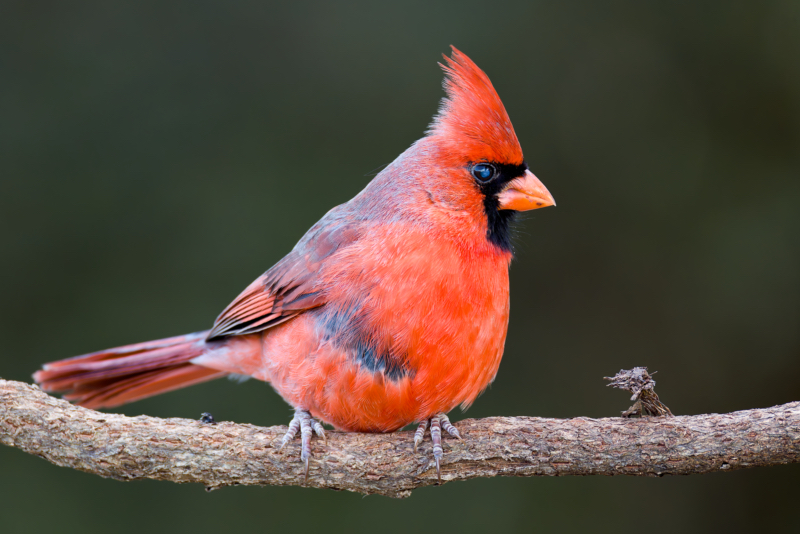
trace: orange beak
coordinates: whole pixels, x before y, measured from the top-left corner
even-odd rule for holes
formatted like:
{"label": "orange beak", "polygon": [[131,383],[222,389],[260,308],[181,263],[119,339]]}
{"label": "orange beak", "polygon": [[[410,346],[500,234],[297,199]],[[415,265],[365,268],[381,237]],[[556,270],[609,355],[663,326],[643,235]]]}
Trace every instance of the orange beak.
{"label": "orange beak", "polygon": [[556,204],[552,196],[539,179],[527,169],[524,175],[517,178],[509,182],[505,188],[498,195],[499,205],[499,209],[503,209],[519,211],[526,211],[549,206],[555,206]]}

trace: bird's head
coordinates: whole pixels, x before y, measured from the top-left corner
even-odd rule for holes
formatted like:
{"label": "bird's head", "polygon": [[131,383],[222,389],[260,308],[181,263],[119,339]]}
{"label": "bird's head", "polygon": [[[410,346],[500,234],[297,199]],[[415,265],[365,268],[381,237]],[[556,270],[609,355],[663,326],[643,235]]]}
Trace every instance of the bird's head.
{"label": "bird's head", "polygon": [[[501,101],[486,74],[462,52],[453,47],[451,57],[444,56],[445,64],[441,66],[445,73],[444,87],[447,95],[442,101],[438,112],[429,128],[427,139],[438,148],[439,158],[447,161],[447,167],[455,170],[456,178],[462,185],[476,189],[483,195],[483,202],[488,218],[490,239],[507,240],[506,232],[502,232],[515,212],[524,211],[555,205],[553,197],[537,177],[529,170],[511,122]],[[501,232],[493,236],[495,230]],[[510,244],[497,242],[504,246]]]}

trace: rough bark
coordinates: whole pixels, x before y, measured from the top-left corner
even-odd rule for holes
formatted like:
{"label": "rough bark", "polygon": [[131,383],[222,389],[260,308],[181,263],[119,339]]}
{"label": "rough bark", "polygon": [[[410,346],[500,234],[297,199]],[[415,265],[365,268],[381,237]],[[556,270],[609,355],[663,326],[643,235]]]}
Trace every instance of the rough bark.
{"label": "rough bark", "polygon": [[[549,419],[532,417],[501,417],[460,421],[456,424],[465,441],[445,438],[445,453],[442,468],[442,482],[480,477],[507,476],[617,475],[657,476],[694,474],[800,462],[800,402],[732,413],[674,417]],[[304,485],[303,469],[299,459],[299,440],[288,446],[282,455],[278,449],[285,426],[267,428],[224,422],[213,424],[183,419],[160,419],[146,416],[132,417],[97,412],[69,404],[24,383],[0,380],[0,442],[39,456],[55,464],[121,480],[148,478],[184,483],[200,483],[211,489],[232,485]],[[416,456],[412,450],[412,433],[370,434],[329,432],[327,445],[315,438],[308,486],[406,498],[414,488],[435,484],[437,480],[428,437]]]}

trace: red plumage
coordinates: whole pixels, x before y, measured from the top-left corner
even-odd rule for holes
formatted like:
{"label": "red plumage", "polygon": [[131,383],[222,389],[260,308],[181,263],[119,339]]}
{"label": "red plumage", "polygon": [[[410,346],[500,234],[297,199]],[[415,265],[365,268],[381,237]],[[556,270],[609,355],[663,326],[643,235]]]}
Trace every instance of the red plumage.
{"label": "red plumage", "polygon": [[502,355],[509,315],[508,266],[512,256],[508,240],[508,225],[514,212],[555,204],[550,194],[527,169],[517,138],[503,106],[488,78],[470,59],[455,49],[444,67],[446,96],[426,136],[412,145],[349,202],[333,209],[312,227],[289,254],[249,286],[221,314],[210,331],[118,348],[48,364],[33,376],[48,391],[68,391],[67,398],[89,407],[110,407],[231,373],[245,374],[270,383],[288,403],[342,430],[388,432],[412,422],[426,421],[459,405],[469,406],[495,376]]}

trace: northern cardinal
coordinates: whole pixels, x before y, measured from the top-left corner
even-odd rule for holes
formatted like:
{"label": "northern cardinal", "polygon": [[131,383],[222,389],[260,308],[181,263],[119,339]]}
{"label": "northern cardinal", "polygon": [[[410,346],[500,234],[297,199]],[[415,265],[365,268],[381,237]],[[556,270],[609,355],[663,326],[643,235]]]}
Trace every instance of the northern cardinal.
{"label": "northern cardinal", "polygon": [[457,405],[467,408],[496,376],[504,347],[509,315],[509,264],[512,258],[509,227],[517,212],[555,205],[552,195],[529,170],[507,113],[487,76],[469,58],[454,47],[444,66],[446,95],[426,134],[380,173],[352,200],[331,210],[309,230],[289,254],[251,284],[219,315],[211,330],[106,350],[46,364],[33,377],[45,391],[67,391],[65,398],[90,408],[111,407],[231,374],[248,375],[269,383],[296,411],[281,446],[301,431],[301,457],[308,477],[311,431],[325,437],[320,420],[344,431],[392,432],[410,423],[420,423],[414,438],[415,451],[429,422],[437,474],[442,456],[441,431],[460,437],[445,414]]}

